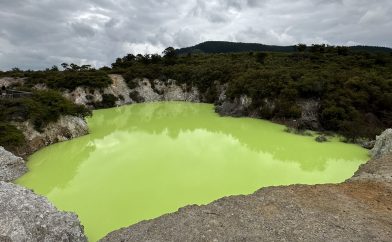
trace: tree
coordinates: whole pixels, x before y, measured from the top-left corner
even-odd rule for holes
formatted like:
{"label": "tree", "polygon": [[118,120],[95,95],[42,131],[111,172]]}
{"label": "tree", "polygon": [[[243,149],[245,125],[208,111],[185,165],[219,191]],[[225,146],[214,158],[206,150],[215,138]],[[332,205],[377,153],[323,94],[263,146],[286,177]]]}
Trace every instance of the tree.
{"label": "tree", "polygon": [[135,55],[131,54],[127,54],[127,55],[122,58],[122,59],[124,62],[136,60],[134,59],[136,58]]}
{"label": "tree", "polygon": [[15,67],[10,70],[13,72],[21,72],[21,70],[19,68]]}
{"label": "tree", "polygon": [[80,68],[80,70],[84,71],[91,70],[92,70],[92,69],[91,65],[82,65]]}
{"label": "tree", "polygon": [[105,71],[110,71],[111,69],[111,68],[107,66],[104,66],[102,67],[98,70]]}
{"label": "tree", "polygon": [[161,60],[161,56],[157,54],[152,54],[150,57],[150,61],[152,64],[156,64],[160,62]]}
{"label": "tree", "polygon": [[173,47],[170,47],[166,48],[163,52],[163,54],[166,66],[167,65],[171,65],[175,64],[177,58],[177,54],[174,48]]}
{"label": "tree", "polygon": [[151,58],[150,54],[145,54],[142,59],[142,63],[147,65],[148,64],[150,63],[150,58]]}
{"label": "tree", "polygon": [[310,47],[310,51],[313,53],[324,53],[326,49],[326,45],[324,44],[314,44]]}
{"label": "tree", "polygon": [[64,70],[68,70],[69,66],[67,63],[62,63],[61,66],[62,66]]}
{"label": "tree", "polygon": [[77,71],[81,68],[76,64],[72,63],[70,65],[71,70],[76,71]]}
{"label": "tree", "polygon": [[141,62],[142,62],[142,61],[144,57],[142,54],[137,54],[136,57],[136,61]]}
{"label": "tree", "polygon": [[111,64],[112,68],[117,68],[122,66],[123,60],[124,59],[118,58],[117,58],[115,62],[116,63],[113,63]]}
{"label": "tree", "polygon": [[50,70],[55,72],[59,71],[58,67],[55,65],[53,65]]}
{"label": "tree", "polygon": [[296,50],[299,52],[305,52],[307,48],[307,45],[305,44],[299,43],[301,44],[296,45]]}
{"label": "tree", "polygon": [[164,57],[165,58],[169,59],[172,58],[176,58],[177,56],[177,54],[174,48],[173,47],[169,47],[165,49],[162,53]]}

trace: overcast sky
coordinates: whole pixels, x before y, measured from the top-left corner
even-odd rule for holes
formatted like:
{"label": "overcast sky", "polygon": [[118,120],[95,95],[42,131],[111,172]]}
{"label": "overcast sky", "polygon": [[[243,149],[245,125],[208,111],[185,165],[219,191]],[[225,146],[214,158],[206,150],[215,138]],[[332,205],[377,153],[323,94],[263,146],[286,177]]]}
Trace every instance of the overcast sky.
{"label": "overcast sky", "polygon": [[283,45],[300,43],[325,43],[343,45],[365,44],[392,47],[392,0],[386,0],[225,0],[62,0],[0,0],[0,69],[5,70],[14,67],[40,69],[67,62],[73,62],[79,64],[91,64],[98,67],[112,63],[115,59],[128,53],[161,53],[166,46],[185,47],[209,40],[221,40]]}

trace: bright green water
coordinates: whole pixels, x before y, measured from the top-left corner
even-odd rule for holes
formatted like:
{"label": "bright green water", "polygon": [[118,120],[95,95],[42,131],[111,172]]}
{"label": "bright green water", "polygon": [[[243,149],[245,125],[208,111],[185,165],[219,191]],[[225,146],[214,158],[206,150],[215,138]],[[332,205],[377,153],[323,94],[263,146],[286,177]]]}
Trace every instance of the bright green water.
{"label": "bright green water", "polygon": [[316,143],[313,137],[298,136],[284,132],[284,127],[267,121],[245,118],[223,118],[214,113],[212,105],[176,102],[162,103],[140,104],[110,109],[95,111],[92,118],[88,120],[91,134],[74,140],[49,146],[31,156],[28,165],[31,171],[16,182],[32,189],[38,193],[47,196],[59,209],[77,212],[91,241],[96,240],[113,230],[168,213],[188,204],[205,204],[222,197],[237,194],[249,194],[262,187],[275,185],[296,184],[334,183],[341,182],[353,175],[360,164],[367,160],[367,152],[360,147],[335,141],[324,143]]}

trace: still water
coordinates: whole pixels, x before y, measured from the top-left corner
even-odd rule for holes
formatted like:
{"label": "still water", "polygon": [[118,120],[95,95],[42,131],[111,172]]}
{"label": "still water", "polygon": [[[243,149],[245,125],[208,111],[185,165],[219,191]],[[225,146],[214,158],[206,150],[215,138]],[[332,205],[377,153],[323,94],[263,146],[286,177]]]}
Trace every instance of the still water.
{"label": "still water", "polygon": [[262,187],[275,185],[337,183],[351,177],[361,164],[367,160],[367,151],[358,146],[342,143],[337,140],[325,143],[316,143],[313,137],[300,136],[284,132],[284,126],[257,119],[220,117],[214,111],[212,105],[180,102],[165,102],[130,105],[117,108],[94,111],[93,115],[88,121],[91,134],[69,141],[49,146],[31,156],[28,163],[30,171],[16,182],[46,196],[60,209],[76,212],[85,228],[86,233],[91,241],[97,240],[113,230],[136,223],[142,220],[154,218],[189,204],[205,204],[222,197],[230,195],[252,193]]}

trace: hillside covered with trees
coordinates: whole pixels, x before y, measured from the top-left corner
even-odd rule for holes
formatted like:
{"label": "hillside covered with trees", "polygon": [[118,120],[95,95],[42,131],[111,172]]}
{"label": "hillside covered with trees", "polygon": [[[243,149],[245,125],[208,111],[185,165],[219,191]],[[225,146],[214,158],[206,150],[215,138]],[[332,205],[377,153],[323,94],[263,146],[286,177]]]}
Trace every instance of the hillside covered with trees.
{"label": "hillside covered with trees", "polygon": [[[284,52],[288,53],[293,52],[297,50],[297,46],[287,46],[267,45],[256,43],[242,43],[238,42],[218,41],[207,41],[190,47],[182,48],[176,50],[177,54],[183,55],[190,53],[216,53],[233,53],[254,51],[255,52],[261,52],[265,51],[270,52]],[[379,52],[388,53],[392,52],[391,48],[384,47],[368,46],[351,46],[347,48],[352,51],[356,51]]]}
{"label": "hillside covered with trees", "polygon": [[[252,104],[249,111],[256,111],[261,119],[295,119],[301,116],[301,110],[297,103],[298,100],[311,99],[320,102],[318,116],[322,131],[329,131],[339,133],[351,140],[361,137],[373,139],[384,129],[392,126],[392,54],[385,52],[354,51],[347,47],[334,47],[322,45],[296,45],[293,52],[261,52],[253,51],[234,53],[206,54],[202,53],[181,55],[173,48],[167,48],[162,55],[135,55],[129,54],[116,60],[111,67],[104,67],[98,70],[90,67],[64,64],[61,71],[56,67],[41,71],[22,71],[17,69],[7,72],[0,72],[0,76],[12,76],[26,78],[25,85],[16,88],[31,92],[33,86],[42,82],[51,89],[47,91],[33,91],[34,97],[13,101],[0,100],[1,109],[0,116],[0,129],[1,137],[0,144],[7,147],[17,145],[21,139],[17,129],[12,125],[12,121],[32,119],[38,130],[62,114],[88,115],[88,109],[72,104],[61,96],[62,91],[74,89],[79,86],[94,88],[103,88],[111,84],[107,74],[122,74],[131,89],[136,87],[135,78],[142,78],[166,80],[173,79],[189,88],[196,86],[202,95],[205,102],[218,103],[218,94],[217,85],[227,85],[227,97],[233,100],[244,94],[252,98]],[[274,108],[265,104],[265,99],[274,102]]]}

